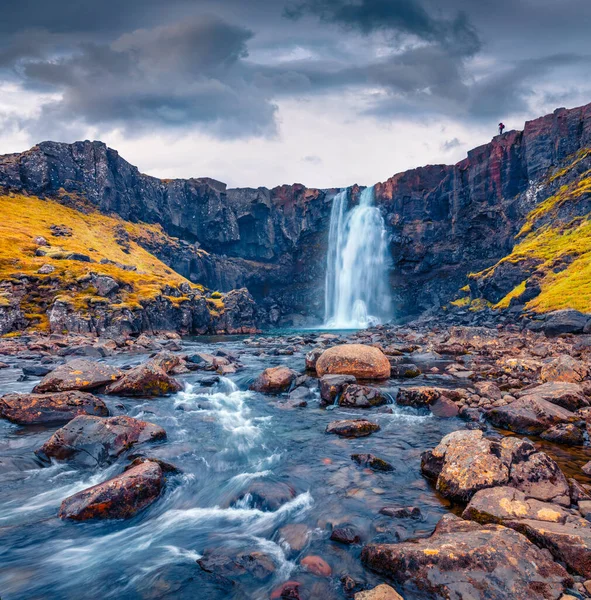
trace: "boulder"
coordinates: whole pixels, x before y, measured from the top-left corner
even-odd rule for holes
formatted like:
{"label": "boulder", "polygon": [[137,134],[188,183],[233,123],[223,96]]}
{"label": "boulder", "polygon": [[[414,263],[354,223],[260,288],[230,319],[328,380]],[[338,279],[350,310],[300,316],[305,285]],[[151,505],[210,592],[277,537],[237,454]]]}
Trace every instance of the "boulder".
{"label": "boulder", "polygon": [[246,575],[252,576],[259,581],[264,581],[270,578],[275,572],[277,567],[272,557],[260,551],[234,551],[230,549],[217,549],[213,550],[206,550],[202,558],[197,560],[197,564],[205,571],[214,574],[219,577],[238,577]]}
{"label": "boulder", "polygon": [[143,364],[133,368],[125,373],[122,377],[108,386],[104,391],[110,395],[152,397],[163,396],[178,392],[183,389],[183,385],[167,373],[180,364],[180,358],[168,352],[164,352],[157,355],[152,359]]}
{"label": "boulder", "polygon": [[332,573],[332,569],[325,560],[318,556],[314,555],[310,555],[303,558],[300,562],[301,566],[305,568],[308,571],[316,575],[323,577],[330,577]]}
{"label": "boulder", "polygon": [[104,402],[90,393],[75,391],[62,392],[46,394],[8,394],[0,398],[0,417],[20,425],[47,424],[66,422],[79,415],[91,415],[101,417],[108,416],[109,412]]}
{"label": "boulder", "polygon": [[578,422],[579,418],[573,413],[562,407],[547,401],[537,396],[527,396],[516,400],[510,404],[494,408],[486,413],[486,419],[494,426],[519,433],[534,435],[538,435],[557,424]]}
{"label": "boulder", "polygon": [[369,468],[375,471],[393,471],[394,467],[386,461],[372,454],[352,454],[351,457],[352,460],[361,466]]}
{"label": "boulder", "polygon": [[299,374],[286,366],[278,366],[276,367],[268,368],[263,371],[251,385],[249,389],[262,393],[275,394],[283,393],[289,391]]}
{"label": "boulder", "polygon": [[163,471],[158,463],[147,461],[139,464],[119,475],[99,484],[70,496],[62,502],[59,512],[59,518],[80,521],[92,519],[124,519],[129,518],[155,501],[160,495],[164,482]]}
{"label": "boulder", "polygon": [[108,417],[104,418],[91,416],[78,416],[56,431],[42,447],[35,452],[40,456],[50,459],[65,460],[74,459],[79,462],[92,465],[103,464],[112,462],[125,451],[140,444],[163,440],[167,437],[165,430],[157,425],[126,416]]}
{"label": "boulder", "polygon": [[393,588],[386,584],[381,584],[370,590],[359,592],[354,595],[354,600],[404,600],[404,598],[397,593]]}
{"label": "boulder", "polygon": [[307,525],[303,524],[289,524],[280,528],[278,533],[280,542],[287,544],[292,551],[299,552],[303,550],[307,545],[310,539],[311,532]]}
{"label": "boulder", "polygon": [[341,395],[348,385],[357,383],[356,377],[349,375],[325,375],[320,378],[319,382],[321,402],[326,405],[334,404],[335,400]]}
{"label": "boulder", "polygon": [[437,388],[422,386],[415,386],[413,387],[402,387],[400,388],[396,397],[396,403],[403,406],[409,406],[417,408],[422,407],[426,407],[432,404],[441,397],[441,391]]}
{"label": "boulder", "polygon": [[305,363],[306,369],[312,371],[316,371],[316,364],[319,358],[325,350],[322,348],[314,348],[306,354]]}
{"label": "boulder", "polygon": [[547,383],[521,391],[516,394],[517,398],[528,397],[539,398],[562,407],[573,412],[581,408],[589,406],[589,402],[586,397],[582,387],[578,383],[560,382],[547,382]]}
{"label": "boulder", "polygon": [[338,401],[340,406],[354,408],[368,408],[385,404],[388,402],[388,398],[378,389],[373,387],[355,384],[349,384],[344,390]]}
{"label": "boulder", "polygon": [[573,424],[558,424],[539,435],[543,439],[555,443],[573,446],[579,446],[583,445],[585,441],[583,432],[581,428]]}
{"label": "boulder", "polygon": [[333,529],[330,536],[330,540],[347,545],[358,544],[362,541],[357,530],[353,526],[349,525],[339,525]]}
{"label": "boulder", "polygon": [[296,491],[292,486],[284,482],[280,482],[268,480],[259,480],[251,483],[244,492],[235,499],[233,503],[247,503],[250,507],[265,511],[275,511],[284,504],[292,500],[296,497]]}
{"label": "boulder", "polygon": [[553,561],[545,551],[539,549],[524,536],[511,529],[495,524],[482,525],[471,521],[466,521],[452,515],[446,515],[440,521],[431,537],[397,544],[369,544],[362,551],[362,562],[368,567],[400,584],[437,598],[449,598],[477,600],[501,600],[509,598],[526,598],[530,600],[558,600],[566,587],[572,585],[572,580],[564,568]]}
{"label": "boulder", "polygon": [[375,347],[359,344],[344,344],[327,349],[320,357],[316,364],[316,370],[319,377],[328,374],[352,375],[359,379],[386,379],[390,377],[391,368],[389,360],[381,350]]}
{"label": "boulder", "polygon": [[568,355],[564,354],[543,365],[540,373],[540,377],[543,382],[567,382],[576,383],[581,381],[590,373],[585,363]]}
{"label": "boulder", "polygon": [[74,359],[67,363],[59,366],[48,374],[33,388],[33,393],[59,392],[73,390],[93,390],[102,387],[119,379],[124,374],[120,370],[107,364],[85,359]]}
{"label": "boulder", "polygon": [[583,333],[586,324],[591,319],[591,315],[587,315],[576,310],[572,309],[565,309],[548,313],[540,329],[548,336],[555,336],[568,333],[579,334]]}
{"label": "boulder", "polygon": [[452,418],[458,416],[459,412],[459,409],[457,404],[445,396],[442,396],[433,403],[429,405],[429,409],[436,417],[443,418]]}
{"label": "boulder", "polygon": [[380,426],[376,423],[363,419],[352,419],[350,420],[340,420],[330,422],[326,429],[326,433],[330,433],[338,435],[342,437],[363,437],[368,436],[375,432],[380,430]]}

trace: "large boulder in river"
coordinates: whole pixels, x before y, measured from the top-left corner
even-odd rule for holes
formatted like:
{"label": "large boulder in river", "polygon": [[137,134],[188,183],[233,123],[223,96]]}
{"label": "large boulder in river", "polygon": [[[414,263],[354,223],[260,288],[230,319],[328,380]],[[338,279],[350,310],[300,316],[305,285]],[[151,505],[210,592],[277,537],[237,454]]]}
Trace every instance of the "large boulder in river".
{"label": "large boulder in river", "polygon": [[375,432],[380,430],[380,426],[376,423],[365,419],[351,419],[349,420],[340,420],[330,422],[326,429],[326,433],[330,433],[338,435],[342,437],[363,437],[368,436]]}
{"label": "large boulder in river", "polygon": [[114,395],[148,397],[163,396],[178,392],[183,389],[183,385],[167,373],[180,363],[180,358],[170,353],[160,353],[147,362],[128,371],[119,379],[108,386],[105,391],[108,394]]}
{"label": "large boulder in river", "polygon": [[242,504],[246,503],[250,507],[265,511],[275,511],[284,504],[292,500],[296,497],[296,491],[292,486],[285,482],[268,480],[259,480],[251,483],[234,501]]}
{"label": "large boulder in river", "polygon": [[329,374],[352,375],[359,379],[386,379],[390,377],[391,368],[389,360],[379,348],[360,344],[346,344],[331,347],[321,355],[316,364],[317,375],[321,376]]}
{"label": "large boulder in river", "polygon": [[101,417],[108,416],[109,412],[104,402],[90,393],[75,391],[62,392],[46,394],[8,394],[0,398],[0,417],[4,418],[19,425],[48,424],[67,422],[79,415],[91,415]]}
{"label": "large boulder in river", "polygon": [[298,375],[295,371],[285,366],[278,366],[265,369],[255,380],[250,387],[251,390],[263,393],[278,394],[289,391]]}
{"label": "large boulder in river", "polygon": [[45,376],[41,382],[34,387],[33,392],[38,393],[67,391],[72,390],[93,390],[104,386],[117,380],[123,375],[122,371],[107,364],[85,359],[75,359],[65,364],[58,367]]}
{"label": "large boulder in river", "polygon": [[574,423],[581,419],[575,414],[562,407],[547,401],[538,396],[531,395],[520,398],[507,405],[493,408],[486,413],[487,420],[496,427],[524,434],[537,435],[558,424]]}
{"label": "large boulder in river", "polygon": [[67,498],[62,502],[59,512],[59,518],[80,521],[92,519],[124,519],[129,518],[155,501],[160,495],[164,481],[163,470],[157,462],[145,461],[104,482],[79,492]]}
{"label": "large boulder in river", "polygon": [[335,400],[340,397],[344,390],[351,384],[355,384],[357,380],[353,375],[323,375],[319,381],[321,404],[334,404]]}
{"label": "large boulder in river", "polygon": [[493,524],[483,525],[470,521],[465,521],[452,515],[446,515],[440,521],[431,537],[397,544],[372,544],[365,546],[362,552],[362,562],[371,569],[401,584],[434,598],[469,598],[473,600],[502,600],[510,598],[521,598],[531,600],[558,600],[572,581],[565,569],[551,559],[547,552],[539,549],[524,536],[508,528]]}
{"label": "large boulder in river", "polygon": [[91,416],[78,416],[61,428],[57,430],[41,448],[36,451],[38,455],[51,459],[63,460],[74,459],[85,464],[95,465],[108,463],[113,461],[125,451],[140,444],[162,440],[166,438],[166,431],[158,425],[126,416],[120,416],[103,418]]}

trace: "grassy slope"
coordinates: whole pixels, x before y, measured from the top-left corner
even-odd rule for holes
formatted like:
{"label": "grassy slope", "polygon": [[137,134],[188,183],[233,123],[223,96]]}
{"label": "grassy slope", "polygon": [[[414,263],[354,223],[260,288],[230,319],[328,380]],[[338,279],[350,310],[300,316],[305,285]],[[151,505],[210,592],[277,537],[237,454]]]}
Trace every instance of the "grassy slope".
{"label": "grassy slope", "polygon": [[[159,226],[131,223],[93,211],[83,212],[62,205],[53,201],[18,195],[0,196],[0,281],[10,280],[16,274],[34,275],[38,283],[37,289],[58,295],[54,290],[56,279],[59,284],[59,297],[68,299],[81,311],[95,301],[101,301],[91,287],[81,292],[79,283],[89,272],[111,276],[122,286],[119,306],[133,308],[140,307],[140,301],[161,295],[165,285],[174,287],[189,282],[139,245],[134,240],[149,238],[171,242]],[[28,295],[21,304],[23,311],[41,329],[47,329],[45,312],[35,298]],[[50,258],[51,254],[60,255],[63,251],[87,254],[94,262],[90,263],[72,260]],[[35,256],[38,246],[34,241],[37,236],[43,236],[50,244],[49,256]],[[64,225],[72,229],[72,237],[54,237],[50,225]],[[100,264],[100,259],[107,259],[122,265],[135,266],[137,271],[129,271],[112,264]],[[51,264],[56,270],[47,276],[36,273],[43,264]],[[0,294],[0,305],[7,305],[9,298]],[[190,284],[196,290],[203,291],[203,287]],[[184,298],[174,298],[175,303]]]}

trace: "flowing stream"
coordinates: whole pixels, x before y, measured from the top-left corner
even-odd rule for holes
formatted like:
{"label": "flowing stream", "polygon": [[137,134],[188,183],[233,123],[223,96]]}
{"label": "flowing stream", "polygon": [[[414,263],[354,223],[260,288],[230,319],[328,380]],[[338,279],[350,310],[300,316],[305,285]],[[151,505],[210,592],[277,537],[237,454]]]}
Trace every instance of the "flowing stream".
{"label": "flowing stream", "polygon": [[334,198],[331,214],[328,250],[325,295],[325,327],[333,329],[358,329],[382,323],[390,317],[390,303],[387,285],[388,268],[387,237],[384,220],[379,209],[374,204],[374,186],[364,189],[360,194],[359,203],[348,211],[349,195],[348,190],[341,191]]}
{"label": "flowing stream", "polygon": [[[303,372],[305,353],[312,345],[299,345],[293,356],[277,356],[273,352],[298,343],[287,337],[267,337],[254,348],[237,337],[218,342],[200,339],[184,341],[184,352],[232,351],[244,366],[237,373],[211,386],[211,372],[195,372],[182,376],[186,390],[164,399],[137,399],[103,396],[112,414],[125,414],[155,423],[167,429],[167,440],[155,445],[131,450],[174,463],[183,473],[169,476],[165,490],[158,500],[129,520],[113,521],[66,522],[56,517],[61,501],[69,495],[121,473],[130,458],[122,455],[112,466],[92,467],[67,462],[39,463],[33,454],[57,427],[22,427],[0,420],[0,592],[2,600],[188,600],[269,599],[273,589],[288,579],[302,581],[302,599],[346,599],[339,580],[345,573],[370,586],[382,580],[364,569],[360,560],[361,545],[345,546],[329,540],[332,525],[353,523],[365,542],[377,538],[392,541],[429,533],[446,509],[420,474],[420,453],[459,425],[455,419],[440,420],[425,412],[392,406],[393,413],[320,408],[317,381],[311,377],[308,407],[291,410],[281,406],[278,398],[248,391],[249,383],[266,367],[283,364]],[[268,578],[258,578],[249,573],[206,572],[195,562],[210,550],[261,552],[272,560],[275,570]],[[274,510],[262,511],[241,495],[255,481],[288,483],[295,491],[293,498]],[[343,439],[324,433],[330,420],[368,416],[381,424],[381,431],[367,438]],[[39,379],[18,381],[23,360],[4,356],[11,367],[0,371],[0,384],[4,392],[29,392]],[[353,452],[371,452],[393,463],[396,471],[381,473],[360,468],[350,457]],[[394,520],[378,515],[381,506],[421,506],[423,520]],[[304,548],[294,552],[282,538],[282,527],[292,524],[304,525],[308,533]],[[322,578],[305,571],[299,561],[308,554],[321,556],[332,567],[332,577]],[[127,355],[106,359],[121,366],[142,363],[148,355]],[[437,383],[437,377],[423,376],[425,382]]]}

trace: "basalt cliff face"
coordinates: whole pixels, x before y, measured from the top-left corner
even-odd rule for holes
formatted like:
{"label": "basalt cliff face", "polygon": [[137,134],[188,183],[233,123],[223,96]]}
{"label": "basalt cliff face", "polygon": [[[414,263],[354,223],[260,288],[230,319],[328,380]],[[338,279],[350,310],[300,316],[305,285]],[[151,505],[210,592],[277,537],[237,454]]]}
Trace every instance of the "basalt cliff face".
{"label": "basalt cliff face", "polygon": [[[162,180],[143,174],[102,143],[85,141],[72,144],[44,142],[23,153],[0,157],[0,185],[9,192],[18,192],[68,203],[82,197],[104,214],[115,214],[128,221],[160,224],[167,235],[178,239],[171,243],[146,239],[138,242],[189,281],[223,292],[246,286],[257,302],[262,323],[274,324],[283,320],[298,323],[301,315],[318,319],[322,316],[326,249],[332,200],[337,190],[311,189],[297,183],[276,188],[227,189],[225,184],[207,178]],[[470,273],[481,273],[509,255],[516,244],[516,238],[533,210],[566,183],[575,176],[567,166],[578,159],[576,174],[584,172],[590,159],[580,153],[591,146],[591,105],[569,110],[560,109],[549,115],[526,123],[524,131],[511,131],[468,153],[467,158],[454,166],[434,165],[403,172],[375,186],[376,201],[387,223],[392,261],[390,275],[395,311],[398,316],[415,314],[439,307],[454,299]],[[472,280],[472,294],[493,303],[509,284],[501,279],[492,299],[485,296],[496,285]],[[350,203],[357,202],[359,189],[350,187]]]}

